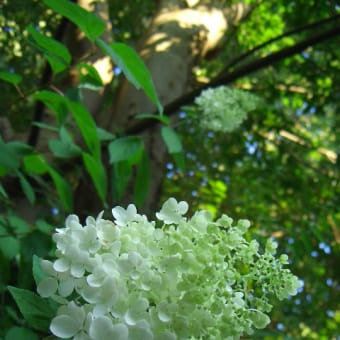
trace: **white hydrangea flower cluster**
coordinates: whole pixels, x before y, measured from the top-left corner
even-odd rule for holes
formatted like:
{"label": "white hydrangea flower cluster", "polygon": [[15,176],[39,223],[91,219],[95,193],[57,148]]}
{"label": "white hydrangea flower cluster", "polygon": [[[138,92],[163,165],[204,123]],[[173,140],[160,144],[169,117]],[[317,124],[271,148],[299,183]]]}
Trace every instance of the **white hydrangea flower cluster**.
{"label": "white hydrangea flower cluster", "polygon": [[195,99],[195,101],[203,115],[200,118],[200,123],[203,128],[215,131],[229,132],[235,130],[247,116],[248,112],[253,110],[256,108],[258,101],[258,97],[246,91],[230,88],[226,86],[221,86],[216,88],[212,88],[202,91],[201,95]]}
{"label": "white hydrangea flower cluster", "polygon": [[267,315],[272,307],[269,303],[269,297],[274,295],[281,300],[295,294],[300,286],[298,279],[282,266],[288,262],[286,254],[275,259],[276,244],[269,240],[263,253],[259,253],[259,244],[254,240],[248,242],[243,236],[250,226],[249,220],[241,220],[234,224],[232,219],[225,215],[214,221],[208,211],[197,211],[190,220],[182,216],[188,211],[188,203],[170,198],[156,215],[158,222],[150,221],[144,216],[138,214],[135,205],[129,205],[127,209],[116,207],[112,210],[114,222],[103,219],[101,213],[96,219],[88,217],[84,226],[80,224],[77,216],[72,215],[67,218],[65,228],[57,229],[53,237],[57,247],[55,262],[41,260],[41,267],[47,275],[38,285],[37,290],[42,297],[51,298],[61,304],[56,316],[51,320],[50,329],[57,338],[82,340],[155,339],[163,340],[212,338],[217,339],[238,339],[243,333],[251,334],[254,328],[263,328],[271,321]]}

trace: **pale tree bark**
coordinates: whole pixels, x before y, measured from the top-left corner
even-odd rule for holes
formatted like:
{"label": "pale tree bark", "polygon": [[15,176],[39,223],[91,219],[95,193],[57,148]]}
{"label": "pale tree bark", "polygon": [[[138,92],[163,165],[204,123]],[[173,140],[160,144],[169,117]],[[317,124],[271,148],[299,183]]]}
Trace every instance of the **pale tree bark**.
{"label": "pale tree bark", "polygon": [[[228,28],[244,18],[249,10],[243,5],[239,4],[227,9],[219,6],[217,1],[171,1],[159,1],[159,7],[148,29],[138,45],[138,51],[151,73],[161,103],[165,105],[180,97],[192,88],[194,82],[192,74],[192,70],[198,60],[222,43]],[[118,130],[127,131],[133,124],[135,115],[139,113],[150,113],[155,111],[155,107],[142,92],[137,90],[128,81],[123,80],[118,91],[116,103],[96,117],[99,124],[112,131]],[[143,132],[143,139],[152,162],[152,179],[148,197],[144,208],[145,212],[153,211],[158,205],[162,183],[165,172],[165,166],[168,156],[165,145],[161,140],[158,126]],[[132,197],[128,194],[123,203],[131,202]]]}
{"label": "pale tree bark", "polygon": [[[205,1],[197,1],[163,0],[158,2],[158,8],[145,34],[137,44],[139,53],[150,71],[155,84],[158,95],[163,105],[167,104],[187,93],[194,85],[192,70],[198,60],[221,44],[229,28],[244,18],[249,10],[245,5],[239,4],[226,9],[220,6],[218,1],[209,0]],[[139,113],[152,112],[156,109],[143,93],[137,90],[127,81],[123,78],[115,100],[109,108],[103,109],[103,101],[104,91],[95,92],[84,90],[84,104],[94,117],[99,126],[113,132],[118,131],[127,131],[134,124],[134,116]],[[145,144],[151,160],[152,168],[152,179],[148,197],[143,210],[147,212],[153,211],[158,205],[168,154],[159,134],[159,127],[156,126],[142,133]],[[70,50],[75,64],[81,61],[85,61],[95,66],[105,84],[109,85],[113,77],[112,66],[108,58],[103,56],[101,52],[90,43],[76,27],[70,24],[64,41]],[[80,180],[76,194],[76,213],[94,212],[103,209],[89,179]],[[88,0],[79,0],[78,4],[86,9],[93,11],[107,23],[105,34],[102,38],[108,43],[112,42],[111,28],[107,0],[94,1]],[[48,154],[48,139],[58,137],[45,130],[41,130],[36,147],[38,151]],[[63,91],[77,84],[78,80],[76,67],[70,69],[69,76],[56,86],[59,90]],[[36,213],[33,208],[26,206],[25,202],[20,202],[24,217],[29,211],[30,217],[26,219],[34,221]],[[45,110],[44,122],[53,124],[54,115]],[[125,204],[132,201],[132,195],[128,193],[121,203]]]}

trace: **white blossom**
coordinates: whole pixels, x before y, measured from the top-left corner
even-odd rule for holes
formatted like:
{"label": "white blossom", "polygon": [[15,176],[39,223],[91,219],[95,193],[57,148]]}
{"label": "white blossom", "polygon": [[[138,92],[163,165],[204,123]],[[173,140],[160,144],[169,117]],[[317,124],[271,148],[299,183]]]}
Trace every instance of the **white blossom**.
{"label": "white blossom", "polygon": [[[188,210],[188,203],[170,197],[156,215],[158,223],[138,214],[135,205],[129,205],[127,209],[116,207],[112,209],[114,222],[102,219],[102,213],[95,219],[89,216],[82,227],[77,216],[71,215],[66,219],[65,228],[57,228],[53,238],[56,243],[56,258],[53,262],[42,260],[41,267],[46,276],[38,283],[37,291],[41,296],[55,300],[60,306],[50,325],[51,333],[58,338],[79,340],[116,339],[128,340],[143,339],[160,339],[168,340],[192,338],[224,338],[237,339],[241,336],[252,332],[252,328],[264,328],[270,320],[267,314],[271,308],[268,295],[275,295],[280,300],[296,294],[300,284],[298,279],[282,266],[289,261],[285,254],[275,258],[276,244],[271,241],[267,242],[264,252],[259,251],[259,245],[256,240],[247,241],[244,235],[250,225],[249,221],[240,219],[235,226],[232,219],[225,215],[215,221],[207,211],[197,211],[192,218],[184,218]],[[244,273],[239,271],[239,267],[250,268]]]}
{"label": "white blossom", "polygon": [[228,132],[235,130],[247,116],[248,112],[254,110],[256,107],[258,102],[258,98],[252,94],[243,90],[235,89],[224,86],[221,86],[216,88],[212,88],[202,91],[201,95],[195,99],[195,104],[198,105],[201,115],[199,120],[202,127],[209,130]]}

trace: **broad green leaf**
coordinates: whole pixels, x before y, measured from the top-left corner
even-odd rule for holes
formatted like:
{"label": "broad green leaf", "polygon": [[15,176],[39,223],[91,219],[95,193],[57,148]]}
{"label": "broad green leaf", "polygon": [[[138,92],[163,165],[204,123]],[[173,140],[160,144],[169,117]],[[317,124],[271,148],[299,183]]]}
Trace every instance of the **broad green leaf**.
{"label": "broad green leaf", "polygon": [[35,224],[36,229],[45,234],[50,235],[53,231],[55,227],[47,222],[46,220],[38,220]]}
{"label": "broad green leaf", "polygon": [[162,115],[150,114],[139,114],[134,117],[137,119],[142,119],[140,120],[147,119],[154,119],[159,121],[165,124],[169,124],[170,122],[170,118],[166,116]]}
{"label": "broad green leaf", "polygon": [[115,140],[109,144],[108,149],[109,149],[110,163],[115,163],[123,161],[128,161],[132,164],[135,164],[139,160],[141,153],[143,149],[143,144],[140,138],[133,136],[129,136],[127,137],[123,137]]}
{"label": "broad green leaf", "polygon": [[120,161],[122,162],[114,163],[112,166],[112,186],[113,200],[117,200],[121,199],[125,191],[130,179],[132,175],[132,167],[130,163],[126,161]]}
{"label": "broad green leaf", "polygon": [[9,171],[13,171],[19,168],[20,164],[18,155],[15,152],[15,151],[8,146],[8,143],[3,142],[1,138],[0,139],[0,156],[1,154],[0,161],[0,166],[4,168],[5,174],[9,172]]}
{"label": "broad green leaf", "polygon": [[12,84],[16,85],[20,83],[22,79],[23,78],[19,75],[12,73],[8,72],[0,71],[0,79],[1,79]]}
{"label": "broad green leaf", "polygon": [[48,170],[49,166],[45,159],[43,155],[39,154],[34,154],[36,155],[28,155],[23,158],[24,168],[27,173],[40,175],[45,174]]}
{"label": "broad green leaf", "polygon": [[144,202],[147,196],[149,189],[151,177],[150,160],[146,152],[144,150],[141,160],[138,165],[137,168],[137,172],[135,181],[134,186],[134,199],[137,206],[141,206]]}
{"label": "broad green leaf", "polygon": [[60,140],[52,139],[48,141],[48,144],[49,148],[56,157],[67,158],[72,158],[80,155],[81,154],[81,150],[77,145],[73,143]]}
{"label": "broad green leaf", "polygon": [[55,113],[57,117],[58,123],[60,125],[64,124],[66,118],[68,114],[67,104],[66,106],[67,101],[65,97],[64,97],[60,94],[47,90],[42,90],[32,95],[32,98],[36,100],[42,101],[48,108],[50,110],[54,113]]}
{"label": "broad green leaf", "polygon": [[48,276],[42,269],[41,266],[41,260],[43,259],[35,255],[33,255],[33,264],[32,269],[33,275],[36,285],[38,285],[42,280]]}
{"label": "broad green leaf", "polygon": [[6,237],[0,237],[0,253],[2,253],[6,259],[11,259],[18,255],[20,251],[20,244],[18,240],[14,237],[13,236],[10,236]]}
{"label": "broad green leaf", "polygon": [[177,133],[171,128],[167,126],[163,126],[161,130],[161,134],[164,141],[168,149],[169,153],[178,153],[182,151],[182,144],[180,139]]}
{"label": "broad green leaf", "polygon": [[30,35],[34,40],[36,47],[44,53],[45,57],[49,63],[51,67],[54,74],[57,74],[65,70],[69,65],[71,61],[71,56],[68,50],[64,45],[57,41],[51,38],[46,36],[35,30],[34,26],[29,26],[26,28]]}
{"label": "broad green leaf", "polygon": [[83,160],[85,167],[91,178],[93,182],[97,192],[103,203],[107,202],[106,201],[107,187],[107,177],[105,169],[103,163],[98,159],[94,157],[87,153],[83,152],[82,154]]}
{"label": "broad green leaf", "polygon": [[8,222],[10,226],[12,231],[17,235],[27,234],[27,233],[31,232],[31,228],[27,222],[19,217],[15,215],[13,215],[8,217]]}
{"label": "broad green leaf", "polygon": [[32,292],[27,290],[9,286],[8,289],[15,301],[18,306],[20,311],[30,326],[35,329],[44,332],[48,331],[51,320],[54,316],[55,312],[49,304],[47,300],[42,298],[36,294]]}
{"label": "broad green leaf", "polygon": [[21,188],[26,197],[31,204],[34,204],[35,202],[35,194],[34,190],[29,182],[26,178],[21,172],[17,171],[17,175],[19,178]]}
{"label": "broad green leaf", "polygon": [[43,0],[45,4],[51,8],[55,11],[67,18],[80,28],[87,38],[88,38],[92,41],[99,37],[103,33],[105,29],[105,24],[94,14],[67,0]]}
{"label": "broad green leaf", "polygon": [[100,142],[97,134],[97,130],[95,122],[92,116],[82,104],[77,102],[68,101],[68,106],[73,115],[75,121],[79,129],[92,155],[98,159],[100,159]]}
{"label": "broad green leaf", "polygon": [[4,340],[39,340],[39,338],[37,334],[36,334],[31,330],[27,328],[23,327],[19,327],[15,326],[16,327],[11,327],[7,332],[5,336]]}
{"label": "broad green leaf", "polygon": [[112,43],[111,45],[107,45],[105,42],[100,39],[96,39],[97,43],[100,48],[106,55],[110,56],[115,63],[120,67],[128,80],[138,89],[142,89],[152,102],[158,109],[161,116],[163,112],[163,108],[158,98],[152,78],[147,68],[142,60],[136,52],[132,48],[127,45],[123,43]]}
{"label": "broad green leaf", "polygon": [[77,65],[80,83],[79,87],[88,89],[93,90],[99,90],[103,88],[103,83],[101,78],[97,70],[91,65],[83,63],[81,63]]}
{"label": "broad green leaf", "polygon": [[99,127],[97,127],[97,134],[100,141],[110,141],[116,138],[116,136],[112,133],[106,130]]}
{"label": "broad green leaf", "polygon": [[33,148],[29,145],[28,144],[17,141],[11,141],[6,144],[9,149],[16,155],[19,157],[21,157],[30,154],[33,150]]}
{"label": "broad green leaf", "polygon": [[49,166],[48,171],[54,183],[59,197],[62,204],[66,211],[71,212],[73,209],[73,195],[69,184],[64,179],[57,171],[50,167]]}

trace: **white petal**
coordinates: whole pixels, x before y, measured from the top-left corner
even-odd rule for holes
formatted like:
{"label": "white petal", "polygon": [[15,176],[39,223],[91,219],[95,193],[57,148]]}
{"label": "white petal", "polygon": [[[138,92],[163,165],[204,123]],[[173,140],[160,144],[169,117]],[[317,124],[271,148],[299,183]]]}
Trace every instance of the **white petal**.
{"label": "white petal", "polygon": [[60,258],[56,260],[53,265],[54,270],[56,270],[58,272],[66,272],[69,268],[69,261],[67,259],[63,258]]}
{"label": "white petal", "polygon": [[38,294],[43,297],[50,297],[51,295],[55,293],[58,288],[58,283],[56,279],[51,277],[49,278],[43,279],[38,285],[37,290]]}
{"label": "white petal", "polygon": [[72,337],[80,330],[80,326],[79,323],[68,315],[60,315],[54,318],[53,317],[50,327],[51,332],[55,335],[60,338],[65,339]]}
{"label": "white petal", "polygon": [[108,317],[104,316],[100,316],[93,319],[90,326],[89,330],[89,334],[93,339],[108,340],[128,339],[128,330],[126,326],[122,324],[113,325],[112,320]]}
{"label": "white petal", "polygon": [[58,292],[62,297],[66,297],[70,295],[73,292],[75,284],[73,278],[68,278],[70,279],[64,280],[59,283]]}

